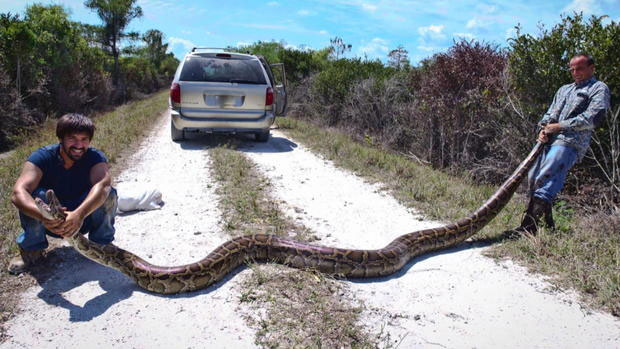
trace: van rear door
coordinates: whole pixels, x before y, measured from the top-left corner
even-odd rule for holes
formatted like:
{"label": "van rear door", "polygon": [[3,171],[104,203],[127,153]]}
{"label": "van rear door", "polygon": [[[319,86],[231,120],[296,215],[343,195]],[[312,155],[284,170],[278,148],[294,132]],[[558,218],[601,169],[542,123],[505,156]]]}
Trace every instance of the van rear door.
{"label": "van rear door", "polygon": [[193,55],[185,62],[179,79],[179,84],[181,88],[181,114],[186,117],[226,119],[257,119],[265,115],[265,93],[268,85],[263,73],[259,61],[241,58],[227,54]]}
{"label": "van rear door", "polygon": [[283,116],[286,114],[287,102],[286,81],[286,77],[285,68],[283,63],[274,63],[276,64],[271,64],[272,72],[275,79],[275,85],[274,90],[276,94],[276,108],[275,113],[279,116]]}
{"label": "van rear door", "polygon": [[[275,108],[274,112],[276,116],[284,116],[286,113],[287,102],[286,81],[286,76],[284,67],[284,63],[277,63],[269,65],[266,60],[263,56],[257,56],[266,71],[275,94]],[[274,74],[272,68],[273,66],[278,74]]]}

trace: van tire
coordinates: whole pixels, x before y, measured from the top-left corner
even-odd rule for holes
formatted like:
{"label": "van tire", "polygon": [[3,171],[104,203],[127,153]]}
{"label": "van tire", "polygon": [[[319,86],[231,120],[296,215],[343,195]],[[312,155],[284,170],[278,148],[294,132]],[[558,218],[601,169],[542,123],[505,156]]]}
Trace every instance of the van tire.
{"label": "van tire", "polygon": [[171,131],[171,137],[173,141],[177,142],[181,141],[185,139],[184,135],[184,131],[182,129],[180,130],[176,128],[172,120],[171,121],[170,127]]}
{"label": "van tire", "polygon": [[266,130],[268,131],[258,132],[260,133],[255,133],[255,140],[258,142],[266,142],[269,140],[270,134],[270,130]]}

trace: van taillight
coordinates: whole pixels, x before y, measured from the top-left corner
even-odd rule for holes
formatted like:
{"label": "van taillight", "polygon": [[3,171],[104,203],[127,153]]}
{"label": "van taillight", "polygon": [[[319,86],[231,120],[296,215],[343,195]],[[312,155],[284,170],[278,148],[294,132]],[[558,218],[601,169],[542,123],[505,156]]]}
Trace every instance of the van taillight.
{"label": "van taillight", "polygon": [[268,106],[272,105],[274,100],[274,96],[273,89],[270,87],[268,87],[266,91],[266,100],[265,105]]}
{"label": "van taillight", "polygon": [[173,83],[170,90],[170,96],[171,102],[176,103],[181,103],[181,92],[180,85],[177,83]]}

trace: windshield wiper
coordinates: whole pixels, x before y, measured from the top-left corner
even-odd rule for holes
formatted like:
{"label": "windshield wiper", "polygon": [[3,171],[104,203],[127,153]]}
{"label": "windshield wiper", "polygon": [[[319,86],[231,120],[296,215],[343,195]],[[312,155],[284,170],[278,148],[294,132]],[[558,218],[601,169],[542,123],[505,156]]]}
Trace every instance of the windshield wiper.
{"label": "windshield wiper", "polygon": [[255,84],[259,84],[258,82],[250,80],[238,79],[230,79],[229,82],[232,83],[240,83]]}

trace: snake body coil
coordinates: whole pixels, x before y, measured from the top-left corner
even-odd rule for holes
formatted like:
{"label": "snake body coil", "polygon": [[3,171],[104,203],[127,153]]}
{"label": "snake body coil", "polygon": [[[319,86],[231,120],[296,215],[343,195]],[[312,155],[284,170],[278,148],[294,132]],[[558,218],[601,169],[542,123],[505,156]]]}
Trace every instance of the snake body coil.
{"label": "snake body coil", "polygon": [[[170,294],[193,291],[207,287],[220,279],[231,271],[247,261],[265,262],[269,261],[283,264],[296,268],[308,268],[349,278],[379,277],[389,275],[397,271],[413,258],[424,253],[450,247],[472,236],[497,215],[510,199],[542,150],[543,145],[539,142],[514,172],[490,198],[478,209],[467,217],[456,222],[435,228],[417,231],[400,236],[383,248],[375,250],[346,249],[313,245],[270,234],[256,234],[237,237],[222,244],[201,260],[190,264],[177,266],[156,266],[130,252],[111,244],[101,245],[90,241],[78,233],[67,239],[74,248],[89,259],[118,270],[133,279],[140,286],[155,293]],[[35,200],[40,211],[48,217],[64,218],[60,205],[53,191],[48,191],[47,195],[49,206],[39,199]]]}

